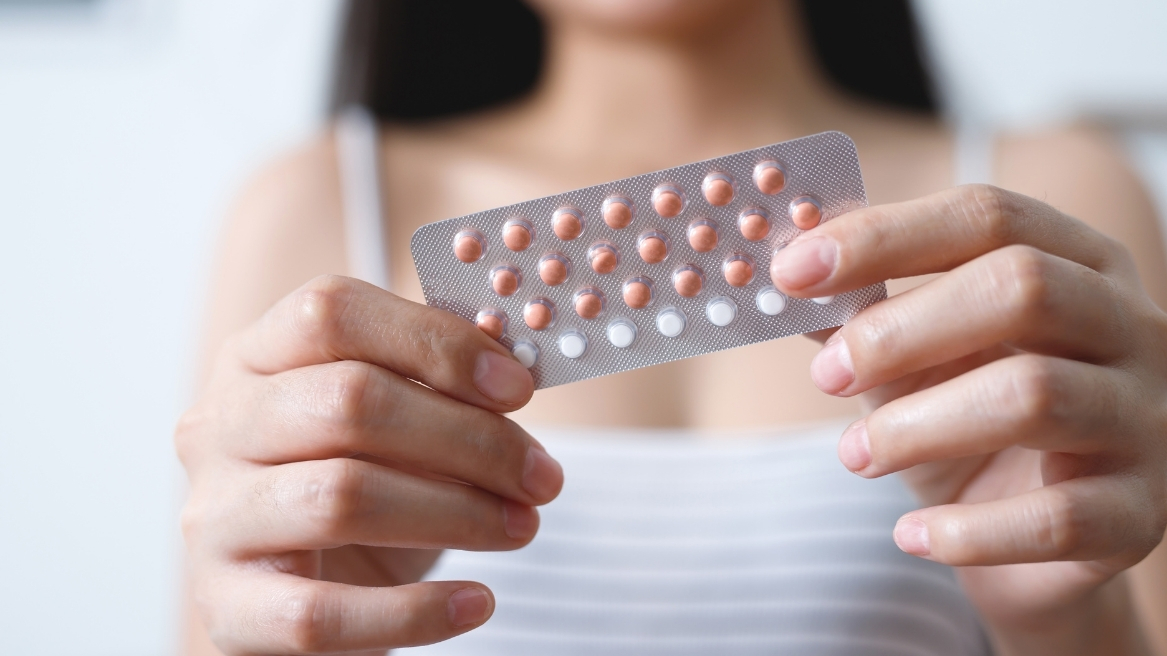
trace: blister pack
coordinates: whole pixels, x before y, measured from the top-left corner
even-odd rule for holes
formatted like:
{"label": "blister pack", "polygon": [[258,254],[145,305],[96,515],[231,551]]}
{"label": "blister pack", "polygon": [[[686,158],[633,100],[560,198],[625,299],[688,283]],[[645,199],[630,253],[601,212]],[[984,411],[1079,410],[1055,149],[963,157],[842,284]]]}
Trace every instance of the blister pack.
{"label": "blister pack", "polygon": [[773,255],[802,231],[867,204],[855,146],[849,137],[837,131],[825,133],[424,225],[413,234],[411,249],[427,303],[464,317],[509,348],[531,372],[539,389],[769,340],[839,326],[866,307],[887,297],[885,285],[879,284],[831,298],[807,299],[787,298],[771,284],[768,271]]}

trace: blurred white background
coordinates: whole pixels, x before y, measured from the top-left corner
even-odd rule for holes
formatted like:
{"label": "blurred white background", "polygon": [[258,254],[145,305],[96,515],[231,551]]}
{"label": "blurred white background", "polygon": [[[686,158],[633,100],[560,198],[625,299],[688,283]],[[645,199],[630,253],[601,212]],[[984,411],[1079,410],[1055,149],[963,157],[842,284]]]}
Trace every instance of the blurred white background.
{"label": "blurred white background", "polygon": [[[251,168],[311,133],[320,124],[338,0],[0,0],[0,299],[5,309],[0,330],[0,653],[24,656],[136,656],[174,653],[179,628],[180,546],[176,524],[183,483],[168,441],[172,424],[189,398],[198,318],[216,230],[233,193]],[[977,124],[1023,126],[1087,115],[1104,118],[1122,129],[1162,206],[1167,203],[1167,4],[1148,0],[977,0],[917,0],[952,114]]]}

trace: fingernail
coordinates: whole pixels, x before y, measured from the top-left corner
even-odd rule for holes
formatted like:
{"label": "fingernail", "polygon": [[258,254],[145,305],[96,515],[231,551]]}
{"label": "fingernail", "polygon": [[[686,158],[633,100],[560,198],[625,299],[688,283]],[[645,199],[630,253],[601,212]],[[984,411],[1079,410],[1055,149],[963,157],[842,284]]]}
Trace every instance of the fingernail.
{"label": "fingernail", "polygon": [[527,540],[535,534],[539,525],[539,515],[534,508],[510,501],[505,501],[503,510],[504,516],[504,529],[508,537],[518,540]]}
{"label": "fingernail", "polygon": [[848,428],[841,437],[838,449],[838,454],[841,461],[847,469],[853,472],[859,472],[870,465],[872,459],[870,451],[869,438],[865,421],[860,421]]}
{"label": "fingernail", "polygon": [[475,588],[467,588],[455,592],[450,595],[448,602],[448,614],[451,624],[458,627],[482,623],[492,614],[492,603],[491,596],[481,589]]}
{"label": "fingernail", "polygon": [[816,386],[822,391],[829,394],[839,393],[855,381],[855,376],[850,351],[840,332],[836,332],[826,343],[811,363],[811,377]]}
{"label": "fingernail", "polygon": [[794,242],[776,253],[771,264],[771,277],[775,285],[790,290],[799,290],[824,281],[833,273],[837,262],[838,248],[834,240],[824,237],[816,237],[803,241]]}
{"label": "fingernail", "polygon": [[893,533],[894,539],[898,547],[904,552],[918,556],[928,556],[930,552],[929,532],[926,524],[922,521],[912,517],[900,519]]}
{"label": "fingernail", "polygon": [[549,501],[557,495],[563,483],[563,472],[560,464],[539,448],[533,446],[528,448],[522,481],[523,487],[532,497],[539,501]]}
{"label": "fingernail", "polygon": [[530,374],[519,362],[493,351],[483,351],[478,357],[474,374],[474,384],[483,394],[499,403],[507,405],[516,405],[523,402],[529,397],[533,384]]}

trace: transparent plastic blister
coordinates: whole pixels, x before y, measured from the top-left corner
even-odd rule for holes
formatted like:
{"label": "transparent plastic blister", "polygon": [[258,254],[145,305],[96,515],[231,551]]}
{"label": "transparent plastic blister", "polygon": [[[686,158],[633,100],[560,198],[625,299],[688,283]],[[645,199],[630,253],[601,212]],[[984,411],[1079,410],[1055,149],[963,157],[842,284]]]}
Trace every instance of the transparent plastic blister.
{"label": "transparent plastic blister", "polygon": [[830,298],[804,299],[784,297],[770,282],[768,270],[774,253],[804,230],[794,224],[791,212],[810,202],[822,222],[868,204],[854,143],[843,133],[829,132],[430,224],[417,229],[410,245],[427,303],[475,322],[515,353],[530,370],[539,389],[841,325],[864,308],[887,297],[882,283]]}

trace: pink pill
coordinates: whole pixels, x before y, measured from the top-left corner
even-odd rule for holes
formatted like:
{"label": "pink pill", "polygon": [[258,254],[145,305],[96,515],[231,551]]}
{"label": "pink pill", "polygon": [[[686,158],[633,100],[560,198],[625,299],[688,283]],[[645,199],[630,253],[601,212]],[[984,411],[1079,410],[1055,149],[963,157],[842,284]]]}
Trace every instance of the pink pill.
{"label": "pink pill", "polygon": [[625,228],[632,222],[633,215],[630,201],[621,197],[611,197],[606,199],[603,205],[602,213],[604,221],[610,228],[618,230]]}
{"label": "pink pill", "polygon": [[568,268],[566,259],[561,256],[555,255],[551,255],[543,258],[539,264],[539,275],[541,280],[549,286],[556,286],[562,284],[568,277]]}
{"label": "pink pill", "polygon": [[803,230],[808,230],[814,228],[821,222],[822,216],[821,208],[815,200],[807,197],[796,198],[792,203],[791,212],[791,217],[794,224],[799,228]]}
{"label": "pink pill", "polygon": [[623,291],[623,298],[627,306],[633,309],[641,309],[648,306],[652,299],[652,292],[651,288],[646,282],[638,280],[634,280],[625,284]]}
{"label": "pink pill", "polygon": [[706,222],[695,222],[689,229],[688,236],[691,247],[697,252],[702,253],[709,252],[715,249],[718,243],[718,233],[714,226]]}
{"label": "pink pill", "polygon": [[758,241],[765,238],[769,234],[770,228],[770,223],[766,216],[759,210],[747,210],[739,220],[739,228],[743,237],[750,241]]}
{"label": "pink pill", "polygon": [[530,228],[522,222],[516,222],[506,224],[503,231],[503,240],[508,249],[519,253],[529,247],[532,241],[532,233]]}
{"label": "pink pill", "polygon": [[553,309],[549,301],[538,300],[529,302],[525,306],[523,314],[526,325],[533,330],[540,331],[545,329],[550,326],[554,318]]}
{"label": "pink pill", "polygon": [[510,267],[499,267],[491,272],[491,279],[492,287],[496,294],[505,297],[513,295],[519,287],[520,279],[517,271]]}
{"label": "pink pill", "polygon": [[732,200],[734,196],[734,189],[731,179],[727,175],[720,173],[711,173],[705,179],[703,186],[703,192],[706,199],[711,205],[718,206],[723,206],[729,204]]}
{"label": "pink pill", "polygon": [[785,188],[786,180],[784,171],[778,163],[773,161],[768,161],[760,163],[756,166],[754,174],[754,180],[756,185],[761,192],[768,195],[774,195],[779,193]]}
{"label": "pink pill", "polygon": [[596,244],[590,249],[589,256],[591,267],[597,274],[604,275],[608,274],[614,271],[618,264],[618,257],[614,248],[606,244]]}
{"label": "pink pill", "polygon": [[754,268],[750,261],[743,259],[732,259],[723,266],[723,272],[726,282],[733,287],[743,287],[747,285],[752,281],[754,274]]}
{"label": "pink pill", "polygon": [[494,314],[481,313],[478,318],[476,323],[477,327],[494,340],[498,340],[502,337],[504,330],[504,322],[500,317]]}
{"label": "pink pill", "polygon": [[599,295],[592,291],[588,291],[578,295],[575,300],[575,312],[582,318],[590,320],[596,318],[601,312],[603,308],[603,300]]}
{"label": "pink pill", "polygon": [[653,235],[640,239],[638,246],[638,251],[643,261],[649,264],[655,264],[663,261],[667,258],[668,250],[665,242],[661,237]]}
{"label": "pink pill", "polygon": [[476,231],[466,230],[456,234],[454,245],[454,251],[456,258],[465,263],[473,263],[478,261],[482,256],[485,249],[485,239]]}
{"label": "pink pill", "polygon": [[676,272],[673,277],[674,287],[679,295],[686,298],[692,298],[696,296],[701,292],[703,285],[703,280],[701,274],[694,268],[682,268]]}
{"label": "pink pill", "polygon": [[559,239],[566,241],[570,241],[576,238],[582,233],[583,227],[582,220],[575,210],[560,210],[554,215],[553,222],[553,231]]}
{"label": "pink pill", "polygon": [[652,197],[652,202],[654,210],[663,218],[672,218],[678,216],[682,211],[684,207],[684,201],[679,189],[671,185],[661,185],[654,190]]}

